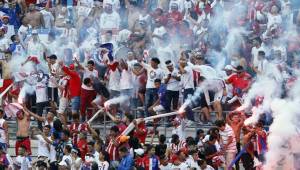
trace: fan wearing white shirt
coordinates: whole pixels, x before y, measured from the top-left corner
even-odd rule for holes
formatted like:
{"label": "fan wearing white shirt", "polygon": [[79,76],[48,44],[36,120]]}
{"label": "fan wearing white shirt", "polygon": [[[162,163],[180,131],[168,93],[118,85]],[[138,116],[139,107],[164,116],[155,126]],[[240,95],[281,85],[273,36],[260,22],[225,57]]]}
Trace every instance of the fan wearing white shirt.
{"label": "fan wearing white shirt", "polygon": [[[41,71],[38,75],[38,79],[37,83],[35,87],[36,97],[36,111],[39,116],[42,116],[44,108],[48,106],[48,100],[47,85],[48,79]],[[38,126],[42,131],[42,122],[40,121],[38,121]]]}
{"label": "fan wearing white shirt", "polygon": [[215,170],[212,166],[208,165],[207,164],[205,160],[200,160],[199,162],[201,170]]}
{"label": "fan wearing white shirt", "polygon": [[56,55],[52,55],[47,58],[48,62],[49,74],[48,91],[48,96],[50,101],[54,101],[54,102],[58,103],[58,76],[60,67],[56,61],[57,60],[57,56]]}
{"label": "fan wearing white shirt", "polygon": [[32,35],[30,40],[27,45],[27,55],[30,56],[36,56],[40,62],[44,61],[44,55],[46,51],[46,49],[44,45],[40,40],[39,37],[37,30],[33,30],[32,33]]}
{"label": "fan wearing white shirt", "polygon": [[191,150],[187,159],[186,162],[188,166],[188,168],[195,170],[200,170],[200,168],[197,161],[199,160],[198,153],[196,150],[192,150],[192,152]]}
{"label": "fan wearing white shirt", "polygon": [[160,167],[159,165],[160,170],[170,170],[172,166],[171,162],[170,164],[167,156],[163,156],[165,157],[160,160],[161,162]]}
{"label": "fan wearing white shirt", "polygon": [[5,57],[5,51],[8,49],[9,45],[9,41],[5,36],[6,31],[4,27],[1,27],[0,30],[0,59],[4,59]]}
{"label": "fan wearing white shirt", "polygon": [[[167,108],[165,108],[167,112],[172,112],[170,111],[173,110],[177,110],[178,108],[179,97],[180,83],[180,78],[178,70],[174,68],[173,63],[169,60],[165,62],[167,69],[165,74],[164,83],[165,83],[167,87],[166,92]],[[171,108],[171,102],[173,107],[172,109]]]}
{"label": "fan wearing white shirt", "polygon": [[29,34],[30,30],[32,30],[32,26],[29,24],[27,23],[29,22],[27,18],[26,19],[25,17],[21,20],[22,24],[18,30],[18,32],[17,33],[20,38],[21,43],[24,43],[26,41],[27,37]]}
{"label": "fan wearing white shirt", "polygon": [[101,170],[108,170],[109,166],[108,160],[109,162],[109,156],[107,152],[106,151],[102,151],[100,152],[99,153],[99,159],[96,161],[98,165],[98,169]]}
{"label": "fan wearing white shirt", "polygon": [[[181,78],[181,84],[183,88],[183,95],[184,99],[183,103],[189,96],[192,96],[194,92],[194,86],[193,71],[191,67],[187,65],[187,59],[184,57],[182,57],[179,61],[179,74]],[[188,119],[193,121],[194,120],[194,116],[192,111],[189,108],[187,111],[187,115]]]}
{"label": "fan wearing white shirt", "polygon": [[[38,157],[36,161],[35,159],[32,164],[35,165],[33,164],[37,163],[37,161],[41,160],[45,162],[48,161],[48,160],[50,156],[50,147],[47,141],[45,141],[44,137],[41,135],[36,135],[37,138],[39,142],[38,145],[38,155],[37,153]],[[45,125],[43,128],[43,132],[42,132],[44,136],[49,136],[51,127],[50,125]]]}
{"label": "fan wearing white shirt", "polygon": [[31,169],[31,162],[28,157],[26,152],[26,148],[24,146],[20,146],[19,149],[19,154],[15,159],[14,164],[16,169],[24,170],[28,170]]}
{"label": "fan wearing white shirt", "polygon": [[87,63],[87,67],[83,67],[79,62],[76,57],[75,60],[75,61],[78,66],[78,67],[83,73],[83,81],[85,78],[89,78],[93,79],[94,78],[98,78],[98,72],[95,68],[95,64],[93,60],[89,60]]}
{"label": "fan wearing white shirt", "polygon": [[280,25],[282,22],[282,18],[280,13],[279,12],[279,8],[275,5],[274,4],[271,8],[270,13],[267,14],[268,21],[267,25],[267,29],[271,29],[270,28],[275,26],[276,25]]}
{"label": "fan wearing white shirt", "polygon": [[77,39],[78,35],[76,28],[74,28],[70,20],[68,20],[66,21],[66,25],[63,29],[63,32],[61,36],[62,37],[68,40],[69,41],[73,41],[71,42],[77,43]]}
{"label": "fan wearing white shirt", "polygon": [[25,56],[26,54],[26,52],[23,45],[20,42],[19,36],[18,35],[14,35],[10,37],[10,38],[12,42],[12,44],[10,44],[9,50],[12,54],[12,58],[14,59],[18,59],[16,58],[20,59],[20,58]]}
{"label": "fan wearing white shirt", "polygon": [[268,62],[265,58],[265,52],[263,51],[259,51],[258,54],[258,66],[254,68],[254,71],[259,75],[264,75],[264,73],[265,73]]}
{"label": "fan wearing white shirt", "polygon": [[64,151],[64,156],[63,156],[61,161],[58,163],[59,167],[59,169],[63,169],[66,170],[71,169],[72,161],[71,153],[72,147],[70,145],[66,145],[64,148],[63,153]]}
{"label": "fan wearing white shirt", "polygon": [[42,13],[44,21],[44,27],[47,29],[51,29],[54,25],[54,20],[55,20],[53,15],[49,10],[49,8],[46,8],[40,11]]}
{"label": "fan wearing white shirt", "polygon": [[155,27],[152,34],[152,38],[154,46],[154,47],[159,48],[161,43],[162,43],[162,41],[163,35],[167,33],[166,29],[165,28],[162,24],[160,20],[155,20]]}
{"label": "fan wearing white shirt", "polygon": [[[204,96],[207,104],[209,108],[210,108],[212,104],[213,106],[217,113],[216,118],[219,120],[223,119],[222,118],[222,109],[221,102],[224,92],[226,92],[225,82],[221,79],[206,79],[205,77],[201,76],[200,75],[199,82],[200,88],[203,90]],[[209,93],[213,93],[214,95],[213,99],[212,100]]]}
{"label": "fan wearing white shirt", "polygon": [[104,79],[108,81],[108,88],[110,92],[110,97],[113,98],[119,96],[120,90],[120,85],[119,87],[120,79],[121,76],[120,72],[118,68],[119,62],[115,61],[112,61],[114,62],[108,64],[107,67],[107,71],[104,77],[105,77]]}
{"label": "fan wearing white shirt", "polygon": [[7,39],[11,39],[9,38],[13,35],[15,35],[15,31],[14,26],[9,24],[9,18],[10,20],[9,16],[6,15],[1,18],[2,22],[2,28],[3,26],[6,30],[5,38],[6,37]]}
{"label": "fan wearing white shirt", "polygon": [[114,11],[118,11],[120,7],[120,0],[103,0],[103,6],[105,6],[108,2],[108,4],[112,4],[112,7]]}
{"label": "fan wearing white shirt", "polygon": [[171,0],[169,4],[169,11],[171,11],[171,6],[174,4],[176,4],[178,7],[179,12],[183,12],[185,7],[185,5],[184,0]]}
{"label": "fan wearing white shirt", "polygon": [[[155,101],[157,101],[158,98],[157,93],[158,89],[156,88],[155,87],[154,80],[157,79],[163,79],[164,74],[163,70],[158,67],[159,63],[160,65],[160,61],[158,58],[154,57],[155,58],[152,58],[149,65],[143,62],[141,63],[144,68],[147,72],[147,82],[146,86],[145,103],[145,112],[146,116],[150,116],[148,114],[148,108],[153,105]],[[142,74],[144,70],[140,70],[139,73],[134,73],[137,75],[138,75]]]}
{"label": "fan wearing white shirt", "polygon": [[258,52],[261,51],[265,51],[265,50],[262,46],[262,40],[259,38],[257,38],[253,40],[253,44],[254,46],[251,51],[252,59],[252,66],[255,71],[256,66],[257,68],[258,66]]}
{"label": "fan wearing white shirt", "polygon": [[119,68],[120,71],[121,69],[120,86],[120,95],[123,96],[127,96],[129,99],[123,106],[126,111],[129,111],[130,105],[133,102],[130,102],[132,98],[131,98],[133,95],[133,78],[132,67],[131,69],[130,64],[126,63],[125,61],[121,59],[119,63],[120,63]]}
{"label": "fan wearing white shirt", "polygon": [[104,8],[104,13],[101,14],[100,19],[100,27],[101,31],[112,30],[119,30],[121,19],[120,20],[120,15],[116,12],[112,10],[112,4],[108,3],[107,2]]}
{"label": "fan wearing white shirt", "polygon": [[78,150],[76,149],[72,149],[71,152],[72,157],[72,161],[71,170],[80,170],[81,168],[82,160],[79,155],[78,152]]}

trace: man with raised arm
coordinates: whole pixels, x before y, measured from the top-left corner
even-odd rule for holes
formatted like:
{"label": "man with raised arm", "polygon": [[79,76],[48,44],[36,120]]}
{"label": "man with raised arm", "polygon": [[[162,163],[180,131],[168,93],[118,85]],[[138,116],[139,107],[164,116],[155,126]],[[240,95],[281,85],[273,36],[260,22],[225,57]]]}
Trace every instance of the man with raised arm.
{"label": "man with raised arm", "polygon": [[17,157],[19,154],[19,149],[21,146],[25,148],[28,155],[31,155],[31,149],[29,133],[30,123],[30,114],[27,109],[23,109],[25,110],[21,110],[16,114],[17,120],[17,125],[18,129],[16,134],[16,138],[17,140],[15,146],[15,150]]}

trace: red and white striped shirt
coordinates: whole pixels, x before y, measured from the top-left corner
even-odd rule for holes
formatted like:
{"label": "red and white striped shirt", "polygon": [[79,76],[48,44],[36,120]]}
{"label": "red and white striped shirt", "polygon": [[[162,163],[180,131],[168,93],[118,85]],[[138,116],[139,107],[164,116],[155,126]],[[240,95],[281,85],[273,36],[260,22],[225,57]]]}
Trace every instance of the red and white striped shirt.
{"label": "red and white striped shirt", "polygon": [[70,80],[69,76],[64,76],[63,78],[59,80],[59,87],[62,87],[60,88],[59,89],[59,95],[60,97],[69,98],[69,92],[68,88],[69,84],[69,78]]}
{"label": "red and white striped shirt", "polygon": [[120,144],[119,139],[119,138],[118,136],[115,140],[116,144],[112,141],[114,139],[111,139],[110,138],[109,143],[106,149],[106,152],[108,152],[110,161],[114,161],[119,159],[118,148],[119,142]]}
{"label": "red and white striped shirt", "polygon": [[87,132],[88,130],[87,124],[83,123],[72,123],[70,126],[70,131],[73,138],[72,140],[73,144],[77,146],[77,143],[79,139],[78,137],[78,133],[81,132]]}
{"label": "red and white striped shirt", "polygon": [[176,153],[177,152],[183,148],[186,148],[187,146],[186,142],[183,140],[182,140],[176,145],[175,143],[171,143],[170,147],[172,152],[172,153]]}

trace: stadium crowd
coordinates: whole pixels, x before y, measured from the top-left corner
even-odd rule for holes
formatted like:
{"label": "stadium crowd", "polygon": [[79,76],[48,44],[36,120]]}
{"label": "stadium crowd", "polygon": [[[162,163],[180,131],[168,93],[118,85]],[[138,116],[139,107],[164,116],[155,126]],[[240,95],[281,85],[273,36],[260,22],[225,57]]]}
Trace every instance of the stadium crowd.
{"label": "stadium crowd", "polygon": [[[270,113],[265,113],[255,125],[249,126],[244,125],[244,121],[252,114],[251,110],[237,110],[243,103],[252,84],[260,77],[267,77],[283,83],[281,95],[285,95],[295,80],[300,66],[300,23],[299,2],[290,0],[52,0],[0,0],[0,52],[1,76],[0,87],[2,102],[0,113],[0,169],[102,170],[114,169],[123,170],[187,170],[240,169],[241,164],[245,170],[261,169],[265,160],[264,156],[268,149],[267,142],[267,126],[273,122]],[[104,114],[111,123],[108,136],[94,127],[104,124]],[[143,118],[171,112],[180,112],[180,114],[150,121]],[[254,96],[250,107],[257,107],[264,101],[264,96]],[[17,122],[17,131],[12,137],[9,131],[9,122]],[[164,134],[158,130],[161,125],[172,127],[172,134]],[[36,154],[31,152],[32,139],[38,140],[38,149]],[[31,126],[34,118],[39,126],[33,135]],[[189,136],[186,130],[190,127],[196,128],[195,136]],[[10,147],[15,148],[15,158],[8,153]],[[130,124],[134,124],[134,129],[125,134],[126,129]],[[16,136],[15,144],[9,140]],[[209,127],[208,131],[203,127]]]}

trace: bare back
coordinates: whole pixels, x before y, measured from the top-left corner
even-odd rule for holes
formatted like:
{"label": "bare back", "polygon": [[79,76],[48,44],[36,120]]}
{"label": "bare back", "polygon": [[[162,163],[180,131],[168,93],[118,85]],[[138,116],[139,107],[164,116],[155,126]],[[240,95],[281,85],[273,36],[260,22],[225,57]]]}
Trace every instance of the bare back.
{"label": "bare back", "polygon": [[39,12],[30,12],[25,15],[25,16],[27,20],[28,20],[30,25],[34,28],[38,28],[42,26],[42,14]]}

